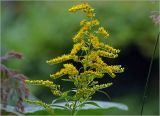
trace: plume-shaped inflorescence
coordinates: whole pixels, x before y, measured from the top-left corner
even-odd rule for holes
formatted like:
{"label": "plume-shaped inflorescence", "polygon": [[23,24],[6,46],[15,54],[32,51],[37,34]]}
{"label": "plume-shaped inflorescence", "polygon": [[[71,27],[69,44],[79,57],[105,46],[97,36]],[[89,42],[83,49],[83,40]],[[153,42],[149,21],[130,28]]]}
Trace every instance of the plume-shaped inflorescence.
{"label": "plume-shaped inflorescence", "polygon": [[[73,47],[70,52],[70,53],[52,59],[47,61],[48,64],[55,64],[66,61],[71,60],[75,62],[80,62],[82,66],[80,69],[76,68],[73,64],[67,64],[69,63],[62,65],[64,66],[60,71],[50,75],[51,79],[55,79],[59,78],[62,79],[64,75],[67,75],[67,80],[73,83],[76,89],[76,92],[69,99],[79,101],[83,102],[83,101],[91,99],[91,97],[97,90],[101,89],[106,88],[112,85],[112,82],[103,84],[98,84],[98,82],[94,80],[96,79],[94,78],[103,78],[105,73],[112,77],[112,78],[116,77],[116,73],[121,73],[125,70],[120,66],[122,65],[110,65],[103,61],[101,57],[108,58],[117,58],[120,51],[119,49],[116,49],[109,45],[105,43],[100,41],[100,36],[102,40],[103,39],[109,38],[109,33],[105,29],[105,28],[101,26],[99,21],[96,17],[94,10],[88,3],[84,3],[73,6],[69,9],[69,13],[70,12],[76,13],[74,12],[80,11],[84,12],[86,16],[86,19],[83,19],[80,23],[81,28],[80,29],[72,38],[74,43]],[[62,96],[67,93],[59,90],[62,90],[59,85],[54,84],[49,81],[39,81],[27,81],[28,83],[35,84],[40,84],[48,87],[53,91],[51,92],[55,95],[54,91],[58,91],[56,95]]]}

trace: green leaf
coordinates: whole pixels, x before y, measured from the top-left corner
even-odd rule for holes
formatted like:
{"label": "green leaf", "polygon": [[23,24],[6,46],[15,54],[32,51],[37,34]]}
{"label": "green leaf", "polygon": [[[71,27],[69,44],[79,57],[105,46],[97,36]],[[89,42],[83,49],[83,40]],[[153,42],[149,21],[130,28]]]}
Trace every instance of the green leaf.
{"label": "green leaf", "polygon": [[107,96],[110,101],[111,101],[111,97],[104,91],[100,90],[97,90],[97,91],[102,93]]}
{"label": "green leaf", "polygon": [[86,102],[85,102],[80,105],[80,107],[82,107],[86,104],[92,105],[97,107],[100,108],[101,108],[97,103],[90,101]]}
{"label": "green leaf", "polygon": [[67,109],[67,107],[58,105],[51,104],[51,106],[55,107],[53,108],[57,107],[65,109]]}

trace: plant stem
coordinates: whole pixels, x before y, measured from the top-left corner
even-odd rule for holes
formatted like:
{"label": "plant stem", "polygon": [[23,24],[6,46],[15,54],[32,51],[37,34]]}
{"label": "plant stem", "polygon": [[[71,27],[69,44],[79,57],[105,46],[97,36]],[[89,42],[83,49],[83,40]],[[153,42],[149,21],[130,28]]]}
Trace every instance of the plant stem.
{"label": "plant stem", "polygon": [[72,113],[73,116],[77,115],[76,114],[76,110],[77,100],[76,100],[73,106]]}
{"label": "plant stem", "polygon": [[147,96],[146,94],[147,94],[148,85],[151,72],[153,61],[154,56],[156,51],[157,43],[158,45],[159,35],[160,33],[158,33],[157,39],[155,44],[153,54],[151,59],[148,73],[146,83],[144,92],[143,96],[142,105],[141,112],[141,116],[142,116],[143,112],[143,111],[145,100]]}

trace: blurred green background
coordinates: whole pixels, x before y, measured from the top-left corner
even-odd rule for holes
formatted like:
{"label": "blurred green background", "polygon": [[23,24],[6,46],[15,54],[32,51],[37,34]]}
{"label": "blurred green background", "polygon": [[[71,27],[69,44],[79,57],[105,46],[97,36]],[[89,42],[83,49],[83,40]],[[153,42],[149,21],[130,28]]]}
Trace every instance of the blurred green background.
{"label": "blurred green background", "polygon": [[[24,59],[20,61],[13,60],[6,62],[7,66],[24,73],[30,79],[49,79],[49,74],[56,72],[63,66],[61,64],[51,66],[46,63],[46,60],[69,52],[73,45],[72,38],[79,29],[79,22],[86,17],[82,12],[74,13],[69,13],[68,10],[71,6],[81,2],[65,1],[47,1],[49,2],[41,1],[27,1],[3,1],[1,11],[1,28],[2,26],[1,35],[1,54],[3,55],[7,52],[13,50],[23,53]],[[150,61],[158,32],[158,25],[155,24],[150,17],[152,11],[158,11],[158,2],[146,1],[109,1],[95,1],[88,1],[95,9],[97,17],[103,26],[107,29],[110,34],[110,38],[106,42],[116,48],[122,49],[119,58],[113,60],[105,59],[113,64],[122,64],[126,69],[124,73],[118,75],[116,79],[111,79],[108,75],[98,82],[103,83],[109,81],[113,81],[115,85],[105,90],[111,97],[113,102],[117,102],[125,104],[129,107],[129,111],[119,111],[109,112],[106,114],[122,114],[135,115],[140,114],[143,93]],[[159,115],[159,58],[158,49],[157,47],[156,55],[154,59],[152,71],[149,83],[149,88],[147,92],[147,96],[144,108],[144,114],[152,114]],[[50,103],[54,98],[48,89],[42,87],[30,86],[30,90],[37,98]],[[94,99],[109,101],[104,95],[99,94],[95,94]]]}

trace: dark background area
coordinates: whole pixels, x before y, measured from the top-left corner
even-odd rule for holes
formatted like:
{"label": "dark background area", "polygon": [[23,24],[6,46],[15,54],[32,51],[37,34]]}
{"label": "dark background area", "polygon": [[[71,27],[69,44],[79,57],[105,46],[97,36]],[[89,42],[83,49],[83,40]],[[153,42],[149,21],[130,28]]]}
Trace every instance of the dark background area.
{"label": "dark background area", "polygon": [[[12,60],[5,63],[7,66],[22,72],[30,79],[49,79],[49,75],[59,70],[63,66],[60,64],[51,66],[46,63],[46,60],[69,52],[73,45],[72,38],[79,29],[79,21],[85,17],[84,14],[79,12],[74,14],[68,12],[68,8],[79,2],[55,1],[43,2],[31,2],[19,1],[15,2],[3,1],[1,11],[1,29],[2,27],[1,52],[2,55],[9,51],[14,50],[23,53],[25,58],[21,61]],[[92,7],[94,7],[97,14],[96,15],[102,25],[107,29],[111,36],[105,42],[112,46],[121,50],[118,59],[104,59],[111,64],[120,64],[125,68],[125,72],[117,75],[117,77],[113,79],[107,75],[98,82],[103,83],[112,81],[115,84],[111,87],[104,90],[112,97],[112,102],[116,102],[125,104],[129,107],[129,111],[113,112],[110,114],[140,114],[143,94],[148,72],[151,58],[158,33],[158,25],[155,24],[150,17],[152,11],[158,11],[158,3],[150,1],[149,2],[143,1],[132,2],[126,1],[122,2],[100,1],[89,1]],[[144,108],[144,114],[159,114],[159,43],[154,58],[152,70]],[[41,87],[29,86],[33,95],[42,100],[50,103],[54,98],[48,89]],[[108,98],[102,94],[98,93],[92,98],[99,100],[103,100],[108,101]],[[69,85],[64,84],[68,87]]]}

